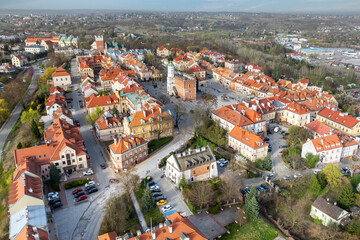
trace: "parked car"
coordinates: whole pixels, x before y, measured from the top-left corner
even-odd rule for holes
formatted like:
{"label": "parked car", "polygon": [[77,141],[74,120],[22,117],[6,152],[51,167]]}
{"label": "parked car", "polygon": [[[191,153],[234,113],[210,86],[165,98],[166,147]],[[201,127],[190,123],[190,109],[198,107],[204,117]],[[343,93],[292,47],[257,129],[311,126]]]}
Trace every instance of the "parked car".
{"label": "parked car", "polygon": [[294,174],[293,177],[295,178],[299,178],[303,176],[302,174],[298,173],[299,174]]}
{"label": "parked car", "polygon": [[173,209],[174,208],[170,205],[164,205],[166,206],[162,207],[161,211],[164,213]]}
{"label": "parked car", "polygon": [[60,198],[54,198],[50,200],[49,201],[49,205],[51,205],[57,202],[61,202]]}
{"label": "parked car", "polygon": [[83,191],[81,191],[77,193],[74,195],[74,198],[77,198],[83,195],[85,195],[85,192]]}
{"label": "parked car", "polygon": [[267,143],[271,140],[267,137],[265,137],[263,141]]}
{"label": "parked car", "polygon": [[87,196],[86,195],[82,195],[75,199],[76,202],[84,201],[83,200],[87,199]]}
{"label": "parked car", "polygon": [[285,180],[289,180],[291,176],[289,175],[287,175],[282,178]]}
{"label": "parked car", "polygon": [[114,178],[113,178],[108,181],[111,183],[119,183],[119,180]]}
{"label": "parked car", "polygon": [[250,188],[248,187],[246,187],[241,190],[241,191],[243,195],[246,195],[249,191],[250,193]]}
{"label": "parked car", "polygon": [[266,191],[267,190],[270,188],[264,183],[259,186],[263,187]]}
{"label": "parked car", "polygon": [[106,169],[106,167],[105,163],[101,163],[103,164],[100,164],[100,166],[102,169]]}
{"label": "parked car", "polygon": [[271,179],[275,177],[274,174],[268,174],[265,176],[269,179]]}
{"label": "parked car", "polygon": [[151,191],[149,192],[153,193],[157,192],[161,192],[161,190],[156,188],[154,188],[149,190]]}
{"label": "parked car", "polygon": [[72,191],[73,196],[74,195],[78,193],[79,192],[83,191],[83,189],[81,188],[79,188]]}
{"label": "parked car", "polygon": [[156,192],[151,194],[153,195],[152,196],[155,198],[160,197],[165,197],[161,194],[163,193]]}
{"label": "parked car", "polygon": [[151,181],[147,183],[146,186],[150,188],[153,187],[157,186],[155,184],[155,182]]}
{"label": "parked car", "polygon": [[52,192],[48,193],[48,198],[51,198],[58,197],[58,192]]}
{"label": "parked car", "polygon": [[168,202],[167,201],[162,199],[163,200],[161,200],[156,203],[158,206],[164,205]]}
{"label": "parked car", "polygon": [[90,194],[98,191],[99,190],[95,187],[92,187],[85,192],[88,194]]}
{"label": "parked car", "polygon": [[268,152],[271,152],[272,150],[272,148],[269,144],[268,148]]}
{"label": "parked car", "polygon": [[58,202],[56,202],[50,205],[51,208],[53,209],[58,208],[62,206],[62,204],[59,200]]}
{"label": "parked car", "polygon": [[96,183],[94,181],[90,181],[84,185],[86,186],[84,187],[91,186],[95,186]]}
{"label": "parked car", "polygon": [[83,108],[83,104],[80,104],[80,108]]}
{"label": "parked car", "polygon": [[167,199],[163,196],[158,196],[160,197],[155,197],[154,201],[155,199],[155,202],[161,201],[159,200],[163,200]]}
{"label": "parked car", "polygon": [[275,127],[274,130],[275,134],[276,133],[281,129],[279,127]]}
{"label": "parked car", "polygon": [[288,148],[288,145],[281,145],[278,147],[283,148]]}
{"label": "parked car", "polygon": [[267,130],[267,134],[270,135],[274,133],[270,130]]}
{"label": "parked car", "polygon": [[88,169],[87,171],[83,172],[84,177],[85,176],[92,175],[94,174],[92,170],[93,169]]}
{"label": "parked car", "polygon": [[264,188],[260,186],[258,186],[257,185],[256,190],[261,192],[264,191]]}

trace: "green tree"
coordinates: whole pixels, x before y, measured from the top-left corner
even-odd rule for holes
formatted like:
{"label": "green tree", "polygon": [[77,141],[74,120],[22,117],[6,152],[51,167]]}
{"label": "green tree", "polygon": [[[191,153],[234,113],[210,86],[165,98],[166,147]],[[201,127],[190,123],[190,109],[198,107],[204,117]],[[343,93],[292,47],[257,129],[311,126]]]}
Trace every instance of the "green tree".
{"label": "green tree", "polygon": [[34,119],[35,123],[39,123],[38,122],[40,118],[40,115],[37,110],[32,110],[30,107],[29,111],[23,111],[21,115],[20,120],[22,123],[26,123],[29,124],[30,127],[32,123]]}
{"label": "green tree", "polygon": [[325,175],[323,172],[319,172],[316,176],[317,179],[322,189],[326,187],[327,185],[327,183]]}
{"label": "green tree", "polygon": [[322,171],[325,175],[326,180],[329,185],[334,188],[340,187],[342,174],[340,170],[340,169],[337,165],[331,164],[327,164],[325,168]]}
{"label": "green tree", "polygon": [[6,120],[10,115],[10,110],[9,112],[7,101],[6,103],[5,99],[0,99],[0,122],[5,122]]}
{"label": "green tree", "polygon": [[152,210],[155,206],[154,198],[153,197],[150,190],[147,188],[146,188],[143,193],[141,200],[144,207],[144,208],[148,210]]}
{"label": "green tree", "polygon": [[55,72],[56,68],[57,67],[47,67],[44,72],[40,77],[41,80],[46,81],[51,78],[52,78],[52,74]]}
{"label": "green tree", "polygon": [[258,219],[259,211],[259,207],[258,202],[255,195],[249,195],[248,193],[245,199],[245,202],[244,209],[246,213],[248,218],[250,221],[254,221]]}
{"label": "green tree", "polygon": [[53,181],[59,181],[60,179],[59,171],[58,170],[54,163],[50,163],[49,171],[50,175],[50,180]]}
{"label": "green tree", "polygon": [[270,154],[267,154],[267,155],[263,161],[263,166],[266,170],[270,171],[272,168],[272,162]]}
{"label": "green tree", "polygon": [[246,197],[250,197],[254,196],[256,199],[258,197],[256,188],[252,186],[250,189],[249,193],[246,195]]}
{"label": "green tree", "polygon": [[306,162],[309,167],[313,168],[315,167],[317,162],[319,161],[319,157],[318,155],[314,155],[311,153],[307,153],[305,158]]}
{"label": "green tree", "polygon": [[103,110],[99,109],[101,108],[97,106],[95,112],[92,113],[87,115],[86,117],[86,121],[89,125],[93,125],[98,118],[104,113]]}
{"label": "green tree", "polygon": [[111,113],[115,116],[119,117],[119,115],[120,115],[118,110],[114,105],[112,109],[111,108]]}
{"label": "green tree", "polygon": [[38,139],[42,139],[40,138],[42,137],[37,124],[36,123],[34,119],[33,119],[31,123],[31,127],[30,125],[31,130],[36,138]]}
{"label": "green tree", "polygon": [[340,191],[338,196],[337,201],[340,207],[347,209],[352,206],[355,202],[355,197],[353,192],[353,188],[351,184],[349,183],[342,187]]}
{"label": "green tree", "polygon": [[310,189],[312,193],[317,194],[321,191],[321,186],[318,181],[317,177],[314,175],[312,175],[310,179]]}

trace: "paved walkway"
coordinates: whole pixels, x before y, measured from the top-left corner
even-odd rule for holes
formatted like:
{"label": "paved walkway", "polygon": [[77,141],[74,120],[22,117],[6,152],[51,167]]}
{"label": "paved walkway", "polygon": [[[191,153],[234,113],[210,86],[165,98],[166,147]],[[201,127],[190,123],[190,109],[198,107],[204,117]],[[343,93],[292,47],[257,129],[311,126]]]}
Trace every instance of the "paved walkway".
{"label": "paved walkway", "polygon": [[144,233],[148,227],[147,226],[146,222],[144,218],[144,216],[141,210],[135,195],[133,191],[131,191],[130,195],[134,206],[139,220],[141,226],[143,230]]}
{"label": "paved walkway", "polygon": [[[7,121],[4,123],[0,129],[0,152],[2,152],[6,140],[11,130],[19,118],[23,108],[21,102],[18,102]],[[37,78],[40,74],[39,69],[36,62],[32,66],[34,70],[34,71],[31,82],[27,90],[25,97],[25,101],[33,94],[36,89],[37,85]]]}

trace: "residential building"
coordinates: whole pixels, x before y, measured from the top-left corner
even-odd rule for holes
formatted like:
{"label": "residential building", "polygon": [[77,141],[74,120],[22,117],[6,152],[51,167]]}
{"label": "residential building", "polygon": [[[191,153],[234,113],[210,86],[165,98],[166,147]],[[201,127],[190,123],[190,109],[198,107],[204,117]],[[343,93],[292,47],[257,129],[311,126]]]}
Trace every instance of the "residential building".
{"label": "residential building", "polygon": [[73,36],[74,35],[60,34],[59,39],[59,44],[57,44],[61,47],[71,47],[78,48],[79,39],[78,38]]}
{"label": "residential building", "polygon": [[262,133],[265,134],[266,132],[266,122],[264,118],[260,116],[257,112],[252,109],[246,107],[246,105],[242,103],[239,104],[224,106],[212,112],[211,117],[214,121],[218,121],[221,127],[229,131],[229,132],[236,126],[241,127],[256,134]]}
{"label": "residential building", "polygon": [[59,42],[59,36],[54,36],[50,37],[36,37],[26,38],[25,42],[25,46],[30,46],[35,44],[39,44],[40,42],[44,40],[45,41],[50,41],[55,44],[58,44]]}
{"label": "residential building", "polygon": [[60,107],[53,111],[53,116],[52,114],[53,120],[60,119],[62,119],[66,121],[68,124],[73,125],[74,125],[74,122],[72,118],[72,112],[68,109],[63,106],[60,106]]}
{"label": "residential building", "polygon": [[117,236],[116,232],[108,232],[110,233],[106,233],[98,236],[98,240],[117,240]]}
{"label": "residential building", "polygon": [[16,71],[15,70],[12,65],[11,63],[2,63],[0,66],[0,72],[4,73],[8,73]]}
{"label": "residential building", "polygon": [[179,96],[181,100],[186,101],[191,101],[196,100],[196,79],[191,77],[181,76],[176,75],[174,79],[175,95]]}
{"label": "residential building", "polygon": [[141,138],[135,136],[129,135],[123,137],[121,136],[114,138],[114,143],[109,146],[110,155],[112,166],[115,171],[122,171],[131,167],[143,161],[147,158],[148,152],[148,142]]}
{"label": "residential building", "polygon": [[148,110],[139,111],[123,119],[124,133],[127,135],[132,135],[150,141],[150,140],[173,135],[173,120],[170,112],[163,110],[160,106],[156,106]]}
{"label": "residential building", "polygon": [[87,168],[87,162],[84,144],[84,142],[80,134],[79,128],[69,124],[65,120],[57,119],[52,124],[44,133],[44,140],[46,144],[32,147],[14,150],[14,158],[16,166],[18,166],[24,161],[29,159],[41,167],[41,176],[45,179],[49,179],[50,163],[54,163],[60,173],[67,172],[71,173],[72,172],[83,168]]}
{"label": "residential building", "polygon": [[191,67],[190,68],[187,72],[187,74],[196,79],[200,81],[205,80],[206,78],[206,71],[197,65],[195,65]]}
{"label": "residential building", "polygon": [[106,112],[100,116],[96,121],[94,125],[95,127],[97,137],[102,141],[109,141],[114,139],[120,136],[123,132],[123,126],[121,121],[115,117],[109,112]]}
{"label": "residential building", "polygon": [[55,55],[73,56],[74,55],[74,51],[72,47],[54,47],[54,51]]}
{"label": "residential building", "polygon": [[339,139],[338,135],[334,134],[332,135],[331,135],[310,140],[303,144],[301,155],[302,158],[305,158],[307,153],[311,153],[320,157],[320,161],[323,163],[336,163],[340,162],[343,146],[340,139]]}
{"label": "residential building", "polygon": [[64,68],[60,67],[55,70],[55,71],[52,75],[52,82],[54,87],[58,86],[65,87],[71,84],[71,76]]}
{"label": "residential building", "polygon": [[261,139],[260,137],[253,133],[252,133],[245,129],[235,126],[230,132],[228,136],[228,145],[235,150],[251,161],[255,161],[257,159],[264,159],[268,153],[268,144]]}
{"label": "residential building", "polygon": [[167,92],[170,96],[173,95],[174,95],[175,83],[174,81],[175,75],[174,65],[172,61],[170,61],[168,65],[167,78]]}
{"label": "residential building", "polygon": [[31,45],[29,46],[25,46],[25,52],[31,53],[32,54],[36,54],[40,53],[45,52],[45,48],[43,46],[39,45]]}
{"label": "residential building", "polygon": [[17,54],[15,55],[11,55],[11,57],[12,65],[16,67],[22,67],[28,63],[27,56],[23,54]]}
{"label": "residential building", "polygon": [[180,183],[180,180],[184,179],[186,183],[190,183],[198,181],[205,181],[218,176],[218,171],[217,167],[216,158],[209,146],[196,149],[190,149],[181,153],[176,153],[170,156],[167,160],[165,175],[167,177],[174,183],[177,185]]}
{"label": "residential building", "polygon": [[56,94],[49,96],[47,103],[45,104],[46,112],[47,110],[47,115],[52,118],[53,116],[54,111],[62,107],[66,107],[66,98],[62,95]]}
{"label": "residential building", "polygon": [[55,86],[57,87],[50,87],[50,96],[57,94],[60,95],[64,96],[64,89],[61,87]]}
{"label": "residential building", "polygon": [[327,199],[321,196],[319,196],[313,203],[311,207],[310,215],[312,218],[321,220],[322,224],[326,226],[336,225],[337,226],[341,225],[345,225],[350,222],[350,214],[346,211],[337,206],[336,203],[332,203]]}
{"label": "residential building", "polygon": [[355,117],[348,115],[348,113],[344,113],[340,111],[335,111],[328,108],[324,108],[324,109],[320,111],[316,117],[317,120],[327,125],[328,126],[338,130],[348,135],[355,136],[353,137],[360,135],[360,124],[359,120]]}
{"label": "residential building", "polygon": [[170,51],[164,46],[161,46],[157,48],[156,52],[157,56],[164,58],[169,56],[170,55]]}
{"label": "residential building", "polygon": [[225,63],[225,68],[226,68],[234,72],[238,72],[243,70],[243,64],[240,60],[236,59],[231,59],[233,60],[226,60]]}
{"label": "residential building", "polygon": [[281,121],[291,125],[300,126],[300,127],[304,126],[310,122],[310,113],[307,108],[303,107],[295,102],[290,102],[285,108],[280,117]]}
{"label": "residential building", "polygon": [[124,112],[122,110],[122,105],[119,98],[118,98],[116,94],[101,96],[95,96],[94,94],[89,97],[90,98],[85,99],[86,103],[86,107],[88,111],[88,114],[95,112],[97,107],[104,111],[110,111],[114,108],[116,108],[120,113]]}
{"label": "residential building", "polygon": [[328,135],[332,135],[334,133],[334,129],[318,121],[319,120],[315,120],[305,125],[304,128],[309,130],[314,138],[323,137]]}

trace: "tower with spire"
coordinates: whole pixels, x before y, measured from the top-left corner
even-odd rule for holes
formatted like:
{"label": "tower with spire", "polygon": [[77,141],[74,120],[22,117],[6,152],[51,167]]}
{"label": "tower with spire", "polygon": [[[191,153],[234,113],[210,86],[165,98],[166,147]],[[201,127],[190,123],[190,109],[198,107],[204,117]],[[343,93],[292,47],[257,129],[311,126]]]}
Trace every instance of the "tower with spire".
{"label": "tower with spire", "polygon": [[174,95],[173,89],[175,85],[174,82],[174,74],[175,74],[173,62],[171,60],[168,65],[167,80],[167,91],[169,95]]}

